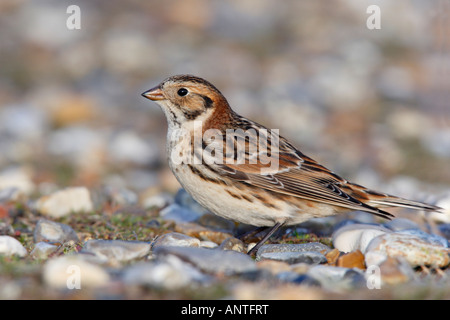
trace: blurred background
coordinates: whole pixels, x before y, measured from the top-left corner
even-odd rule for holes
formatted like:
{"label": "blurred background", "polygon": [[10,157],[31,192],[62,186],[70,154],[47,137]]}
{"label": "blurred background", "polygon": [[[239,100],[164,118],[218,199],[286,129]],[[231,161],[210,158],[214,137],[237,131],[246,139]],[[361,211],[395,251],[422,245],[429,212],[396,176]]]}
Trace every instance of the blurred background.
{"label": "blurred background", "polygon": [[[281,1],[265,0],[174,0],[156,1],[42,0],[38,1],[2,0],[0,4],[0,188],[13,179],[29,192],[45,193],[56,188],[72,185],[83,185],[94,188],[103,185],[125,187],[140,193],[152,188],[173,192],[179,187],[169,171],[165,154],[166,122],[159,106],[141,97],[141,93],[172,74],[188,73],[206,78],[220,89],[237,112],[271,128],[276,128],[304,152],[334,171],[358,183],[402,195],[418,197],[423,193],[436,193],[450,188],[450,1],[396,0]],[[373,3],[381,9],[380,29],[370,30],[365,24],[371,14],[365,11]],[[65,13],[69,5],[78,5],[81,11],[80,29],[68,30],[66,23],[72,13]]]}

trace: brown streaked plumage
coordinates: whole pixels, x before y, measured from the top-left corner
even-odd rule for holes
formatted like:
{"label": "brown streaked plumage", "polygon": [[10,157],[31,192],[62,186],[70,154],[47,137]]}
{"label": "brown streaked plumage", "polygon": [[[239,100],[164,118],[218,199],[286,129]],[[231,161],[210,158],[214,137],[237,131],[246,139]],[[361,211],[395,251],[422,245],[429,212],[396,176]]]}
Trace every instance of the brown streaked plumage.
{"label": "brown streaked plumage", "polygon": [[[280,226],[296,224],[314,217],[322,217],[355,210],[361,210],[390,220],[394,216],[382,208],[389,207],[402,207],[432,211],[439,211],[439,207],[378,192],[348,181],[329,170],[301,152],[276,132],[235,113],[219,90],[206,80],[190,75],[179,75],[168,78],[156,87],[144,92],[143,96],[158,103],[163,109],[169,123],[167,146],[170,167],[180,183],[200,204],[219,216],[260,227],[271,227],[270,231],[250,252],[255,252]],[[197,163],[176,163],[170,153],[177,148],[188,151],[197,159],[202,155],[201,161]],[[195,134],[205,135],[210,128],[221,134],[213,139],[204,139],[197,145],[193,142]],[[223,161],[210,163],[202,156],[213,149],[218,154],[213,156]],[[197,132],[195,128],[195,122],[201,123],[201,131]],[[214,149],[218,142],[222,143],[222,148]],[[277,159],[277,166],[272,167],[273,159]],[[227,136],[229,130],[233,130],[233,135]]]}

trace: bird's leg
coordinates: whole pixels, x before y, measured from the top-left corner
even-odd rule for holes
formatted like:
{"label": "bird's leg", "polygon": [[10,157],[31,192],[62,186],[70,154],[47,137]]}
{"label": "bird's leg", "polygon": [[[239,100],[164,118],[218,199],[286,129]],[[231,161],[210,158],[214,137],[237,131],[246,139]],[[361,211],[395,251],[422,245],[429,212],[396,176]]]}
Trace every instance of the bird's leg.
{"label": "bird's leg", "polygon": [[282,225],[282,223],[278,222],[267,232],[267,233],[247,254],[250,255],[250,256],[257,252],[258,249],[275,233]]}

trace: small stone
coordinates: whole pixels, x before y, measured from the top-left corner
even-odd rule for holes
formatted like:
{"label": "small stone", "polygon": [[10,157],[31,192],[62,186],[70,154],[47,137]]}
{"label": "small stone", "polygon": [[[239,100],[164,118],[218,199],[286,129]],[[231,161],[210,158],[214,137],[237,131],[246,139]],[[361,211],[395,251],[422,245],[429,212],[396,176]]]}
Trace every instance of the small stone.
{"label": "small stone", "polygon": [[74,212],[87,212],[93,210],[93,204],[91,200],[90,194],[88,189],[84,187],[71,187],[56,192],[38,199],[36,203],[36,207],[37,211],[44,215],[56,218],[62,217]]}
{"label": "small stone", "polygon": [[328,253],[332,249],[327,246],[321,243],[317,242],[309,242],[311,243],[297,244],[267,244],[260,247],[257,253],[257,257],[262,254],[266,253],[275,252],[305,252],[309,251],[318,252],[324,254]]}
{"label": "small stone", "polygon": [[386,284],[395,285],[407,282],[415,276],[412,269],[409,265],[404,259],[398,258],[389,257],[379,265],[380,271],[381,281]]}
{"label": "small stone", "polygon": [[202,214],[197,212],[181,206],[179,204],[173,203],[160,211],[160,216],[165,220],[172,220],[176,222],[191,222],[197,220],[201,215]]}
{"label": "small stone", "polygon": [[200,247],[205,248],[213,249],[218,247],[218,244],[211,241],[200,241]]}
{"label": "small stone", "polygon": [[399,231],[396,233],[403,234],[407,234],[411,235],[416,236],[421,239],[432,244],[440,245],[444,247],[449,247],[447,239],[444,238],[440,236],[434,234],[430,234],[423,231],[419,229],[406,229],[404,230]]}
{"label": "small stone", "polygon": [[261,269],[269,271],[272,274],[277,274],[283,272],[291,271],[290,265],[288,263],[280,261],[272,260],[263,260],[256,262],[257,269]]}
{"label": "small stone", "polygon": [[18,168],[12,167],[14,168],[8,168],[0,172],[0,190],[8,189],[12,189],[21,194],[29,195],[35,190],[35,186],[31,178],[31,172],[25,168]]}
{"label": "small stone", "polygon": [[219,249],[224,250],[231,250],[243,253],[246,253],[245,249],[245,245],[242,241],[238,239],[233,237],[228,237],[230,238],[226,238],[219,246]]}
{"label": "small stone", "polygon": [[205,231],[200,231],[199,234],[200,239],[205,240],[211,241],[217,243],[217,244],[221,244],[225,239],[232,237],[232,235],[228,233],[219,231],[209,230],[203,230]]}
{"label": "small stone", "polygon": [[161,191],[153,189],[148,189],[143,192],[139,195],[139,202],[142,207],[147,209],[152,208],[158,208],[160,209],[165,207],[173,203],[174,199],[174,198],[171,194],[164,192],[159,192]]}
{"label": "small stone", "polygon": [[325,256],[329,265],[336,265],[338,259],[340,255],[340,251],[338,249],[334,249],[330,251],[325,255]]}
{"label": "small stone", "polygon": [[175,196],[175,203],[179,205],[184,208],[188,209],[195,212],[199,214],[199,216],[200,216],[206,213],[209,213],[209,211],[198,203],[198,202],[194,200],[190,194],[182,188],[180,188]]}
{"label": "small stone", "polygon": [[0,203],[17,202],[22,201],[20,202],[24,202],[25,196],[23,192],[19,189],[16,187],[8,187],[4,189],[0,189]]}
{"label": "small stone", "polygon": [[110,139],[108,147],[109,154],[114,162],[119,163],[129,163],[139,165],[150,165],[156,163],[158,156],[158,151],[156,145],[152,140],[151,137],[143,138],[139,136],[133,131],[129,130],[115,133]]}
{"label": "small stone", "polygon": [[441,234],[448,240],[450,240],[450,223],[446,223],[438,226],[438,228]]}
{"label": "small stone", "polygon": [[192,247],[199,247],[200,245],[200,240],[196,238],[191,237],[184,234],[179,233],[175,232],[171,232],[160,236],[153,242],[152,246],[153,250],[159,246],[171,246]]}
{"label": "small stone", "polygon": [[369,266],[375,264],[379,264],[384,261],[382,256],[391,257],[403,257],[412,267],[421,266],[446,267],[450,262],[449,253],[449,249],[442,246],[430,243],[414,235],[398,233],[387,234],[381,235],[373,239],[367,248],[365,255],[366,266]]}
{"label": "small stone", "polygon": [[155,248],[154,253],[158,256],[174,255],[182,260],[190,263],[205,272],[214,274],[221,273],[228,275],[254,271],[256,270],[255,262],[248,255],[234,251],[228,251],[215,249],[211,249],[188,247],[171,247],[166,246]]}
{"label": "small stone", "polygon": [[366,282],[363,272],[356,269],[352,269],[340,267],[336,267],[324,265],[317,265],[310,268],[306,274],[319,282],[321,286],[327,289],[333,290],[346,289],[346,290],[365,286]]}
{"label": "small stone", "polygon": [[88,240],[85,244],[83,248],[83,252],[88,252],[92,253],[103,261],[107,261],[114,262],[120,261],[121,262],[139,258],[146,256],[150,251],[150,244],[146,242],[140,241],[111,240]]}
{"label": "small stone", "polygon": [[46,262],[43,267],[42,276],[45,284],[50,287],[57,289],[74,289],[93,288],[102,286],[108,283],[109,279],[108,273],[101,267],[88,261],[83,255],[78,254],[74,255],[68,255],[51,259]]}
{"label": "small stone", "polygon": [[388,229],[381,226],[374,225],[360,224],[350,224],[338,229],[334,232],[332,236],[332,240],[334,247],[340,251],[345,252],[351,252],[356,250],[360,250],[361,252],[365,252],[367,246],[373,238],[385,233],[392,232]]}
{"label": "small stone", "polygon": [[30,253],[31,256],[36,259],[47,259],[50,255],[58,250],[58,246],[50,244],[46,242],[38,242]]}
{"label": "small stone", "polygon": [[137,204],[138,200],[138,195],[134,192],[128,189],[121,187],[105,186],[102,191],[104,196],[105,196],[107,201],[113,205],[119,205],[124,206],[133,205]]}
{"label": "small stone", "polygon": [[285,262],[289,264],[303,263],[310,264],[319,264],[326,263],[327,261],[326,257],[322,254],[318,252],[310,251],[296,252],[288,251],[283,252],[266,252],[259,254],[259,252],[256,261],[268,259],[272,260]]}
{"label": "small stone", "polygon": [[337,261],[337,265],[338,267],[351,268],[357,268],[363,270],[365,269],[364,255],[358,250],[356,250],[356,251],[345,254],[340,257]]}
{"label": "small stone", "polygon": [[54,243],[64,243],[70,241],[74,241],[78,243],[79,239],[75,231],[69,226],[65,224],[59,223],[45,219],[39,219],[36,225],[34,232],[34,242],[40,242],[44,241]]}
{"label": "small stone", "polygon": [[187,222],[177,222],[174,229],[177,232],[193,237],[200,238],[200,232],[209,230],[195,223]]}
{"label": "small stone", "polygon": [[0,235],[0,255],[12,256],[15,255],[21,257],[25,257],[28,253],[24,246],[16,239],[10,236],[4,235]]}
{"label": "small stone", "polygon": [[384,223],[384,226],[394,231],[398,231],[406,229],[419,229],[419,225],[416,223],[408,219],[402,218],[397,218]]}
{"label": "small stone", "polygon": [[195,283],[201,283],[207,281],[208,277],[191,265],[184,262],[174,255],[170,255],[156,262],[139,262],[131,266],[124,271],[123,280],[127,285],[143,285],[161,289],[174,290],[182,288]]}

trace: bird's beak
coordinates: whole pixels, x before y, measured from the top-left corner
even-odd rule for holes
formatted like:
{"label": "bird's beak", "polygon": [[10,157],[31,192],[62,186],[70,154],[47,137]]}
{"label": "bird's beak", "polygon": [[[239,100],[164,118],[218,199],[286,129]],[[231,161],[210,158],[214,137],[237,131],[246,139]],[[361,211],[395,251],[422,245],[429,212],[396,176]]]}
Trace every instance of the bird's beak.
{"label": "bird's beak", "polygon": [[159,86],[158,86],[144,92],[143,94],[142,92],[142,96],[153,101],[162,100],[166,99],[165,98],[161,89]]}

